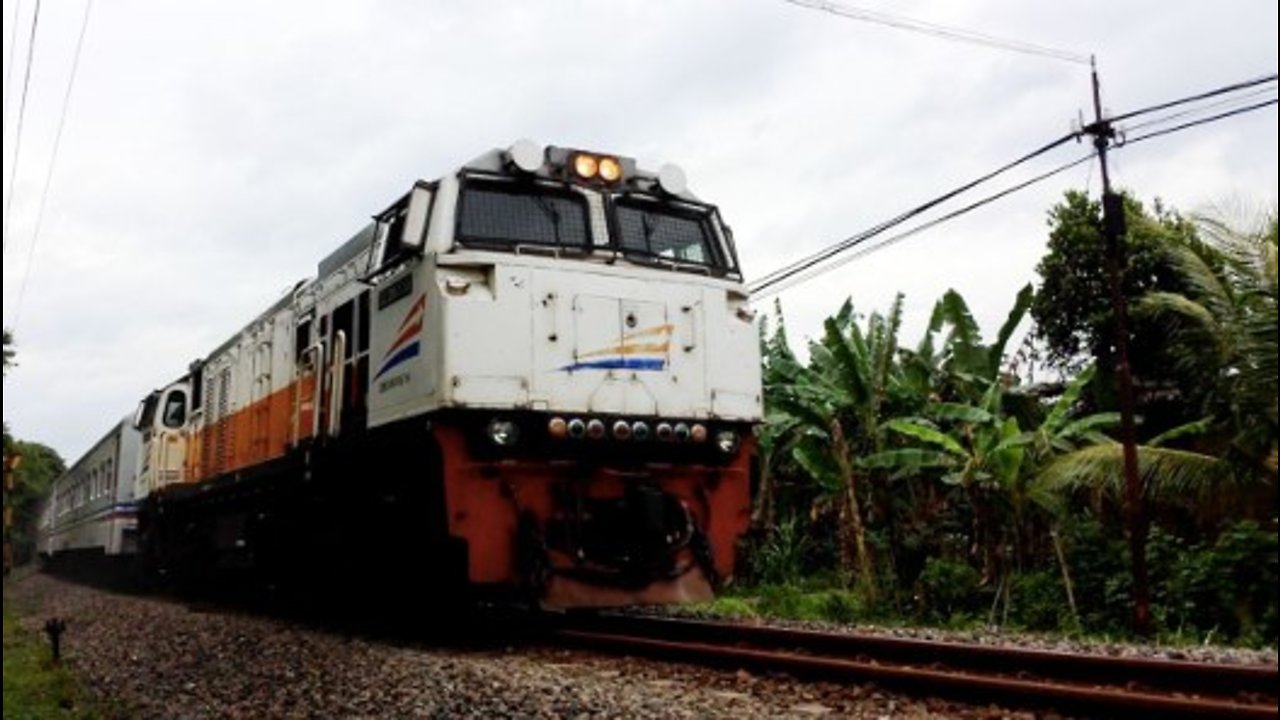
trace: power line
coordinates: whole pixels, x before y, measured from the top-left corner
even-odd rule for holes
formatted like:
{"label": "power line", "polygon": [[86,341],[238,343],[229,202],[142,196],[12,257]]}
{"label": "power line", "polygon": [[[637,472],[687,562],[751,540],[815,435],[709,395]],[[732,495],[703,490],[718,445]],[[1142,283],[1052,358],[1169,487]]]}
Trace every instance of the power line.
{"label": "power line", "polygon": [[1121,148],[1146,140],[1211,122],[1260,109],[1277,104],[1278,98],[1272,99],[1221,113],[1148,133],[1126,140],[1116,147]]}
{"label": "power line", "polygon": [[[752,294],[768,295],[771,288],[802,274],[805,280],[838,265],[827,265],[812,273],[806,271],[960,194],[1071,139],[1078,139],[1081,133],[1072,133],[1037,149],[977,179],[880,224],[842,240],[802,259],[775,270],[750,283],[748,288]],[[1276,80],[1275,74],[1237,83],[1187,97],[1126,113],[1121,116],[1127,118],[1225,94]],[[1245,112],[1276,103],[1272,101],[1259,103],[1135,138],[1127,142],[1131,143]],[[996,195],[1003,198],[1005,193]]]}
{"label": "power line", "polygon": [[1007,171],[1076,138],[1075,133],[1069,133],[963,185],[862,232],[838,242],[807,257],[771,272],[751,283],[751,291],[758,292],[801,272],[869,238],[892,228],[924,212]]}
{"label": "power line", "polygon": [[974,202],[934,219],[860,249],[821,267],[812,269],[805,274],[793,277],[789,282],[780,283],[762,292],[752,292],[752,301],[775,294],[877,251],[883,249],[926,230],[966,214],[1009,195],[1080,165],[1096,157],[1092,152],[1062,165]]}
{"label": "power line", "polygon": [[8,108],[10,92],[12,85],[12,74],[15,63],[15,58],[18,18],[20,14],[21,0],[15,0],[10,26],[11,30],[9,42],[10,47],[4,81],[3,106],[3,120],[1,129],[7,133],[8,121]]}
{"label": "power line", "polygon": [[1122,128],[1123,132],[1128,133],[1143,128],[1161,124],[1180,118],[1195,115],[1214,108],[1224,107],[1240,103],[1251,98],[1259,97],[1275,93],[1277,88],[1272,87],[1260,89],[1234,97],[1225,98],[1199,107],[1183,110],[1147,120]]}
{"label": "power line", "polygon": [[1277,73],[1268,75],[1236,83],[1193,95],[1131,111],[1107,118],[1107,122],[1115,123],[1141,115],[1229,93],[1235,91],[1277,81]]}
{"label": "power line", "polygon": [[14,157],[9,180],[9,184],[4,212],[2,235],[0,239],[0,252],[7,252],[7,248],[12,211],[12,204],[15,193],[15,181],[19,163],[26,104],[27,100],[41,4],[41,0],[36,0],[35,8],[32,21],[23,86],[20,100],[16,134],[14,142]]}
{"label": "power line", "polygon": [[821,11],[847,18],[874,23],[954,41],[976,44],[1004,50],[1080,64],[1089,64],[1091,60],[1089,55],[1011,39],[1003,38],[976,31],[953,27],[896,15],[838,4],[824,0],[783,0],[793,5]]}
{"label": "power line", "polygon": [[40,236],[42,221],[58,157],[61,139],[67,118],[70,101],[94,0],[86,0],[85,10],[73,58],[72,65],[65,92],[48,168],[38,206],[26,264],[16,301],[11,327],[15,332],[19,321],[28,282],[32,274],[35,252]]}

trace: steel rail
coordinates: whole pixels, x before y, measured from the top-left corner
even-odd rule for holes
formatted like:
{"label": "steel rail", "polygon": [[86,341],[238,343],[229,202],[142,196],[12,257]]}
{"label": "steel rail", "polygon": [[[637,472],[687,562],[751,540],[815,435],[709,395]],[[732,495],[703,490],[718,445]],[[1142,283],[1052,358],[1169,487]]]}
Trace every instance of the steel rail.
{"label": "steel rail", "polygon": [[1170,717],[1277,718],[1276,666],[1247,666],[1105,656],[844,633],[831,633],[737,624],[611,615],[565,618],[551,629],[557,642],[589,650],[641,654],[674,661],[788,673],[801,677],[843,681],[871,681],[918,694],[927,693],[980,701],[997,701],[1098,713]]}

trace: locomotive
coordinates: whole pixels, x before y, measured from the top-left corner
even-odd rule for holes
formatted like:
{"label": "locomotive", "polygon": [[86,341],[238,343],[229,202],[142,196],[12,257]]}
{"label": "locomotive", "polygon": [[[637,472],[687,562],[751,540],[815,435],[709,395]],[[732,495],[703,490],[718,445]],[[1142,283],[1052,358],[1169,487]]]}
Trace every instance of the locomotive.
{"label": "locomotive", "polygon": [[56,483],[42,519],[41,552],[50,559],[84,553],[132,560],[151,576],[185,580],[253,576],[269,583],[331,585],[336,580],[388,592],[413,585],[435,595],[520,598],[555,609],[707,600],[733,572],[736,543],[746,530],[759,469],[753,427],[762,417],[759,341],[730,230],[715,207],[691,194],[677,165],[646,172],[621,155],[534,144],[526,140],[482,155],[451,174],[413,186],[318,264],[317,271],[168,384],[153,392]]}

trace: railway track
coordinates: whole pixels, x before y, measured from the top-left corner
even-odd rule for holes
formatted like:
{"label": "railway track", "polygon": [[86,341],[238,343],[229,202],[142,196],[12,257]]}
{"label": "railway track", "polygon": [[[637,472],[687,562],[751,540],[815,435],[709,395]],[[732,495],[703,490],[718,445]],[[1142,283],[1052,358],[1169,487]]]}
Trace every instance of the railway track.
{"label": "railway track", "polygon": [[726,623],[606,614],[558,618],[549,629],[553,642],[591,651],[622,653],[763,673],[780,672],[801,678],[843,682],[871,682],[909,693],[1016,706],[1046,708],[1094,716],[1120,716],[1230,718],[1277,718],[1277,667],[1230,665],[1140,658],[1127,658],[857,634],[831,633]]}

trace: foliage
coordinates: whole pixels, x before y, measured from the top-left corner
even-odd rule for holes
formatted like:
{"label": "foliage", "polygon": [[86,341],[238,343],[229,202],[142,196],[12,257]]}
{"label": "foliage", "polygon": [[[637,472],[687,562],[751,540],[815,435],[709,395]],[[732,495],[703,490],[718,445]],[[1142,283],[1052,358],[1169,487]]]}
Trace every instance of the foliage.
{"label": "foliage", "polygon": [[11,332],[7,328],[3,330],[3,371],[7,376],[7,371],[13,363],[14,354],[13,345],[13,340]]}
{"label": "foliage", "polygon": [[1251,470],[1263,470],[1274,483],[1276,474],[1274,459],[1277,433],[1278,366],[1280,315],[1277,310],[1277,241],[1275,210],[1256,228],[1240,230],[1214,219],[1199,218],[1203,240],[1166,245],[1164,252],[1181,279],[1182,292],[1151,292],[1136,305],[1136,316],[1166,337],[1158,357],[1167,361],[1189,406],[1201,420],[1198,429],[1212,451]]}
{"label": "foliage", "polygon": [[71,720],[103,717],[102,713],[90,703],[87,692],[79,686],[69,668],[51,665],[48,646],[37,636],[21,628],[6,604],[3,614],[3,699],[4,717],[25,720],[43,720],[48,719]]}
{"label": "foliage", "polygon": [[35,544],[40,510],[54,480],[65,471],[65,463],[57,452],[48,446],[36,442],[14,441],[11,446],[12,450],[21,456],[22,461],[16,472],[16,484],[14,490],[6,495],[6,503],[13,510],[13,525],[10,531],[14,561],[19,564],[27,562],[34,556]]}
{"label": "foliage", "polygon": [[[1031,311],[1038,337],[1044,342],[1053,366],[1072,371],[1094,359],[1104,370],[1112,367],[1110,347],[1113,335],[1106,255],[1106,242],[1102,232],[1101,204],[1080,191],[1068,191],[1063,201],[1049,210],[1049,249],[1036,268],[1041,280]],[[1156,202],[1153,212],[1148,212],[1140,202],[1127,194],[1124,198],[1127,231],[1125,239],[1126,261],[1121,288],[1130,302],[1152,291],[1179,291],[1181,280],[1163,249],[1172,243],[1190,241],[1196,234],[1191,223]],[[1159,337],[1135,338],[1134,360],[1147,356],[1145,349],[1158,345]],[[1135,373],[1146,376],[1152,368],[1135,361]]]}
{"label": "foliage", "polygon": [[918,609],[927,619],[944,622],[971,616],[980,611],[984,599],[979,594],[981,574],[966,562],[930,557],[916,582]]}
{"label": "foliage", "polygon": [[753,539],[746,555],[747,567],[742,574],[752,582],[762,584],[786,584],[799,581],[805,574],[807,560],[813,549],[813,542],[804,532],[797,518],[789,517],[774,528],[773,532]]}

